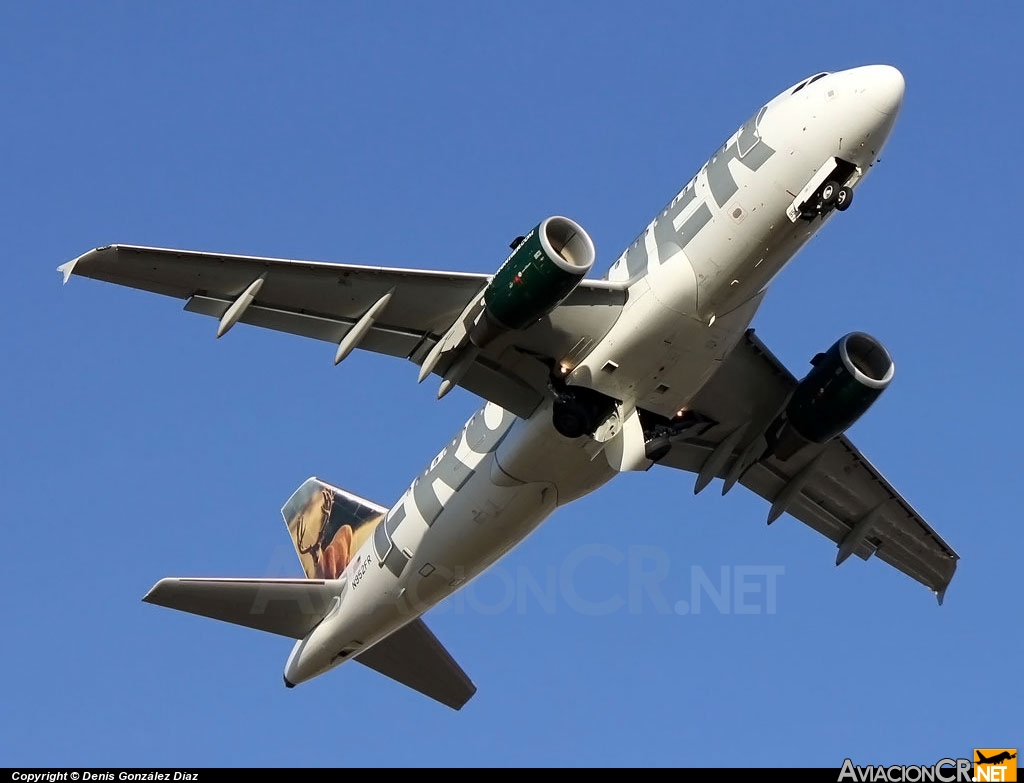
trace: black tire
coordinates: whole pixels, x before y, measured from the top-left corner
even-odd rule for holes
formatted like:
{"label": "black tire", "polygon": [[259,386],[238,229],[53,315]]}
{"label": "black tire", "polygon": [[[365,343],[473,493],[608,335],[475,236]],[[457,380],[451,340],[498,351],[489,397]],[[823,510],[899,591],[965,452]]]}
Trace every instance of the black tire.
{"label": "black tire", "polygon": [[589,412],[585,406],[575,399],[569,398],[564,400],[556,401],[553,407],[553,425],[556,431],[565,437],[575,439],[587,434],[592,428]]}
{"label": "black tire", "polygon": [[823,210],[830,208],[834,203],[841,188],[835,181],[828,181],[823,186],[821,192],[821,204]]}
{"label": "black tire", "polygon": [[670,434],[656,436],[645,444],[645,456],[653,462],[657,462],[668,454],[672,446]]}
{"label": "black tire", "polygon": [[553,408],[553,427],[562,435],[568,438],[576,438],[592,434],[595,430],[614,410],[616,402],[611,398],[599,392],[583,387],[574,386],[563,389],[556,397]]}
{"label": "black tire", "polygon": [[844,211],[848,209],[852,202],[853,197],[853,193],[852,189],[845,187],[841,187],[836,194],[834,203],[836,211]]}

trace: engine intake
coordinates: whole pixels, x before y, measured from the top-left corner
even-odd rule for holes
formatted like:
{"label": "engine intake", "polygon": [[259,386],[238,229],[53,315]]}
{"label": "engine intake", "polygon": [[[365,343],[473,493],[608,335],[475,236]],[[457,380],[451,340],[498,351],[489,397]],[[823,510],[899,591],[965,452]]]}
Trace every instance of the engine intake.
{"label": "engine intake", "polygon": [[890,383],[894,374],[894,362],[885,347],[874,338],[862,332],[853,332],[842,337],[825,352],[812,358],[813,368],[797,386],[777,426],[772,429],[776,434],[774,439],[770,438],[770,452],[784,461],[808,443],[822,444],[843,433],[866,412]]}
{"label": "engine intake", "polygon": [[568,297],[593,266],[596,256],[593,241],[580,225],[566,217],[554,216],[546,219],[517,244],[490,282],[484,294],[484,311],[470,331],[470,340],[478,347],[484,347],[502,332],[526,328],[553,310]]}

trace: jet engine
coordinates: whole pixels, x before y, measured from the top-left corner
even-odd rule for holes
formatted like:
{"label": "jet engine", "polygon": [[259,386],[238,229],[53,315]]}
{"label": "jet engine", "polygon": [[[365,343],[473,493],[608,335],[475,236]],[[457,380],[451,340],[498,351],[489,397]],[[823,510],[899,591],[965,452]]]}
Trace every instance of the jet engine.
{"label": "jet engine", "polygon": [[512,243],[512,251],[490,282],[484,293],[484,310],[470,330],[469,339],[476,346],[481,349],[503,332],[526,328],[553,310],[568,297],[592,267],[596,257],[594,245],[589,235],[575,222],[562,216],[553,216],[546,219],[528,234]]}
{"label": "jet engine", "polygon": [[890,383],[894,374],[894,362],[885,347],[874,338],[862,332],[853,332],[842,337],[825,352],[813,357],[811,371],[797,385],[784,412],[769,433],[769,453],[784,461],[809,443],[822,444],[844,432],[865,413]]}

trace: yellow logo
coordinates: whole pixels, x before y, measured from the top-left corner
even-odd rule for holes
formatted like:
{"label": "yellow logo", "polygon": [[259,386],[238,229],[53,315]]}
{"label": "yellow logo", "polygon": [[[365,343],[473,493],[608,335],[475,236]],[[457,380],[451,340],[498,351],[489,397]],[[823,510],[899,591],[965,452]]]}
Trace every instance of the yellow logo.
{"label": "yellow logo", "polygon": [[989,749],[983,748],[974,750],[974,773],[973,780],[977,782],[1012,783],[1017,782],[1017,749]]}

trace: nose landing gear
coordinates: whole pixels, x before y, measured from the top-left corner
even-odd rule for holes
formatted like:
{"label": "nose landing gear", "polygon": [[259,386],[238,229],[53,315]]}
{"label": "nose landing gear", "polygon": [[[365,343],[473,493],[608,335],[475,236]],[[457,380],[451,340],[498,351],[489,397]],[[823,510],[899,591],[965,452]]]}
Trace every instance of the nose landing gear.
{"label": "nose landing gear", "polygon": [[831,179],[822,186],[816,199],[812,200],[812,206],[809,217],[824,216],[834,209],[838,211],[846,211],[852,202],[853,194],[852,188],[841,186]]}
{"label": "nose landing gear", "polygon": [[808,222],[827,216],[832,210],[845,211],[852,204],[853,190],[862,176],[862,170],[854,163],[835,156],[826,160],[794,196],[794,200],[786,209],[786,214],[792,223],[796,223],[801,220]]}
{"label": "nose landing gear", "polygon": [[853,197],[853,190],[847,187],[842,187],[837,191],[834,203],[835,210],[844,211],[851,205]]}

